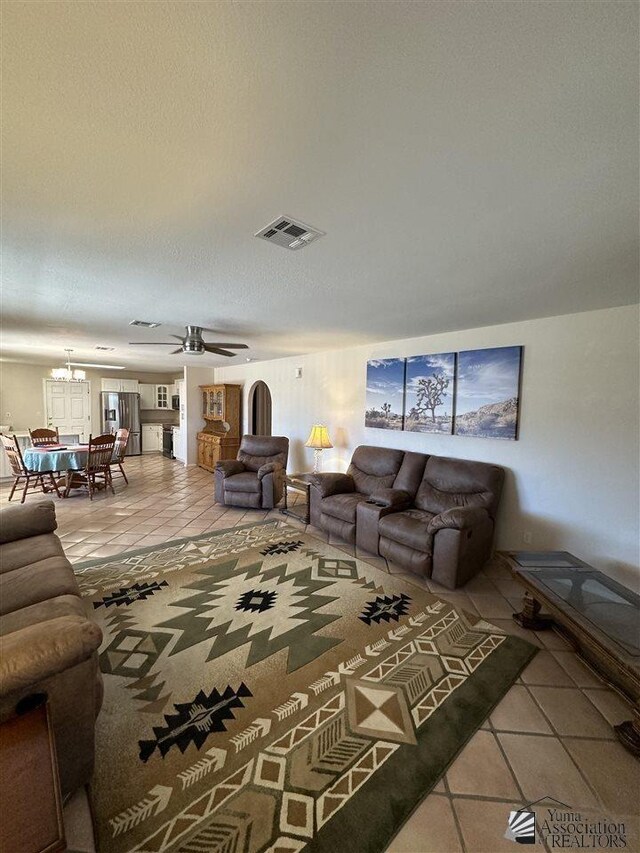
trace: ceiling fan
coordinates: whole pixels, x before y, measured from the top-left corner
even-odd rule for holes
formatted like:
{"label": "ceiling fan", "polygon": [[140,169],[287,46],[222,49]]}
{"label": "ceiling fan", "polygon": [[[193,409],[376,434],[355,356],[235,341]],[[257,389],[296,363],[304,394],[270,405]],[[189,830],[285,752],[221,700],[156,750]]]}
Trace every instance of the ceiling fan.
{"label": "ceiling fan", "polygon": [[[176,354],[180,353],[201,355],[207,352],[230,357],[237,354],[228,350],[237,349],[247,349],[248,345],[241,343],[233,343],[207,342],[203,340],[202,333],[206,331],[213,332],[214,330],[203,327],[186,325],[186,336],[170,335],[181,342],[181,346],[169,354]],[[149,341],[147,342],[130,342],[130,345],[159,345],[174,346],[174,342],[163,342]]]}

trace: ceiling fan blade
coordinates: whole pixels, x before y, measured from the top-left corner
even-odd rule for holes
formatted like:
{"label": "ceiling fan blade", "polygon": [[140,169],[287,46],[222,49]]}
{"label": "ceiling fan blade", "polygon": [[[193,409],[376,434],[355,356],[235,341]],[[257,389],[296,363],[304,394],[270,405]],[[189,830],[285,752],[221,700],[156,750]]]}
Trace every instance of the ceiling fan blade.
{"label": "ceiling fan blade", "polygon": [[172,334],[171,337],[173,337],[178,340],[182,341],[184,340],[184,336],[180,336]]}
{"label": "ceiling fan blade", "polygon": [[148,341],[146,342],[129,342],[129,345],[158,345],[173,346],[175,342],[158,342]]}
{"label": "ceiling fan blade", "polygon": [[236,355],[236,353],[214,346],[204,343],[204,349],[209,352],[230,357]]}
{"label": "ceiling fan blade", "polygon": [[180,347],[170,352],[169,354],[176,354],[181,353],[184,351],[182,347]]}
{"label": "ceiling fan blade", "polygon": [[250,347],[247,344],[237,343],[206,342],[211,346],[214,346],[223,348],[234,349],[246,349]]}

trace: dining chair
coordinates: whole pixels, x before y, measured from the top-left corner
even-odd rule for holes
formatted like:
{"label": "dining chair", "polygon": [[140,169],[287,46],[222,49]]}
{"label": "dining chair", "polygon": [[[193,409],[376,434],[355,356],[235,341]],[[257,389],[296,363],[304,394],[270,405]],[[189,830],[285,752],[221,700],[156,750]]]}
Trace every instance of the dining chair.
{"label": "dining chair", "polygon": [[126,428],[119,428],[115,434],[115,442],[111,466],[113,477],[113,469],[117,468],[127,484],[129,482],[124,470],[123,465],[127,445],[129,440],[130,430]]}
{"label": "dining chair", "polygon": [[90,435],[86,462],[84,468],[74,472],[68,479],[64,495],[68,496],[71,488],[79,488],[86,487],[92,501],[94,492],[100,481],[104,484],[104,488],[110,487],[114,495],[110,468],[116,439],[114,434],[105,434],[94,437]]}
{"label": "dining chair", "polygon": [[55,429],[39,428],[33,430],[29,429],[29,433],[32,445],[33,447],[59,444],[59,432],[57,426]]}
{"label": "dining chair", "polygon": [[[16,436],[0,433],[0,438],[10,464],[14,480],[8,499],[11,500],[18,485],[24,481],[24,486],[20,503],[24,503],[28,492],[40,491],[47,493],[54,490],[57,496],[62,497],[52,472],[38,472],[27,469]],[[45,477],[47,482],[45,486]]]}

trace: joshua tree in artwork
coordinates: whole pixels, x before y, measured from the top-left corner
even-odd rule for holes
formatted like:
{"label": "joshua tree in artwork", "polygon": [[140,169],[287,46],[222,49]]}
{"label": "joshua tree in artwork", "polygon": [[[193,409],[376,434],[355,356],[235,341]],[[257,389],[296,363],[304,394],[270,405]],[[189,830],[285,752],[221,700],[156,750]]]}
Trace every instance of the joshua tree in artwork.
{"label": "joshua tree in artwork", "polygon": [[435,422],[435,409],[443,403],[447,388],[449,384],[449,380],[443,373],[434,375],[426,379],[422,378],[417,381],[416,404],[415,408],[418,413],[423,414],[430,411],[432,421]]}
{"label": "joshua tree in artwork", "polygon": [[388,420],[391,412],[391,404],[387,403],[383,403],[385,404],[382,404],[382,409],[384,413],[385,418]]}

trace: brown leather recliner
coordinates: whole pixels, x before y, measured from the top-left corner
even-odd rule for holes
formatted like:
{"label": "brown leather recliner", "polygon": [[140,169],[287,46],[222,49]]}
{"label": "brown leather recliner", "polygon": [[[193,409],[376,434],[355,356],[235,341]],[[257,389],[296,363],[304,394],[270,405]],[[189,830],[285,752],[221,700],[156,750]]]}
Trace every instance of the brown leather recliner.
{"label": "brown leather recliner", "polygon": [[236,460],[226,460],[217,463],[215,471],[215,497],[217,502],[227,506],[235,506],[251,508],[273,508],[282,499],[289,447],[289,439],[285,437],[272,437],[244,435],[242,439]]}
{"label": "brown leather recliner", "polygon": [[[450,589],[460,586],[476,574],[490,555],[497,509],[504,477],[504,469],[490,464],[372,447],[356,448],[348,473],[316,475],[310,491],[312,523],[414,572],[430,577]],[[363,451],[368,469],[374,468],[379,454],[378,466],[389,465],[390,453],[400,454],[393,457],[399,472],[390,484],[389,478],[378,477],[380,489],[371,478],[367,483],[367,495],[357,488],[352,469]],[[352,505],[355,509],[353,522],[340,524],[335,519],[336,509]]]}
{"label": "brown leather recliner", "polygon": [[417,488],[424,468],[425,457],[420,454],[410,453],[399,450],[369,446],[361,446],[355,449],[347,474],[324,473],[313,475],[310,493],[310,516],[312,524],[328,531],[351,543],[356,542],[356,520],[359,505],[368,500],[372,494],[385,495],[394,502],[394,508],[401,509],[409,506]]}

